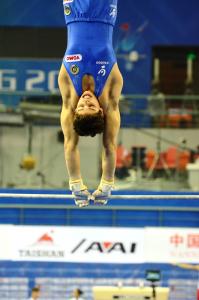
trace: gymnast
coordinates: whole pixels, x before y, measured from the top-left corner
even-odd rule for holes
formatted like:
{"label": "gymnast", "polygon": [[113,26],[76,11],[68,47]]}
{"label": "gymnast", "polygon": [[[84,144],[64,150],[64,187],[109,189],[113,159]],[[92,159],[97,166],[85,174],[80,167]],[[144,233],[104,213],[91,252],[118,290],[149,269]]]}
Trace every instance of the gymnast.
{"label": "gymnast", "polygon": [[[69,176],[69,186],[75,198],[75,204],[80,207],[87,206],[92,199],[95,204],[106,204],[113,188],[116,159],[116,147],[118,134],[120,125],[119,100],[122,88],[123,82],[122,76],[119,70],[112,44],[113,28],[116,20],[117,12],[117,0],[64,0],[63,3],[68,36],[67,47],[63,60],[58,79],[58,83],[62,98],[61,125],[64,136],[64,150],[67,169]],[[80,156],[78,148],[78,144],[79,136],[93,136],[102,133],[103,148],[102,153],[102,175],[100,183],[96,190],[91,195],[83,182],[80,169]]]}

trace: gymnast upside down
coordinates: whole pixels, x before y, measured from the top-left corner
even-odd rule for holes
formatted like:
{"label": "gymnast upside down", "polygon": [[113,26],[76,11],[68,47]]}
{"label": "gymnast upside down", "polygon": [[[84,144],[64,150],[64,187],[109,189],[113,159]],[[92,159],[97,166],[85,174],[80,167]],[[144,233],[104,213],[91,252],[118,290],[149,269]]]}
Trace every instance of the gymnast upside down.
{"label": "gymnast upside down", "polygon": [[[97,204],[106,204],[113,188],[116,158],[116,152],[117,138],[120,126],[119,100],[123,84],[123,79],[118,67],[112,43],[113,28],[116,20],[117,12],[117,0],[64,0],[63,3],[68,36],[67,48],[63,60],[58,79],[59,87],[62,98],[61,125],[64,136],[64,148],[66,164],[69,176],[69,186],[74,196],[76,205],[81,206],[87,206],[92,199]],[[78,142],[79,136],[93,136],[102,133],[103,148],[102,159],[102,177],[99,185],[91,196],[82,179],[80,168],[80,156],[78,148]]]}

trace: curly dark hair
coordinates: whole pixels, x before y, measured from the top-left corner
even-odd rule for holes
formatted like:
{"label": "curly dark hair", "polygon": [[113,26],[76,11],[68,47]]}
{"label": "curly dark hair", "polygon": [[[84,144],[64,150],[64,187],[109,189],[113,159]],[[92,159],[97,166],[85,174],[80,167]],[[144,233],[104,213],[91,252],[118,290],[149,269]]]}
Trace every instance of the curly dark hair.
{"label": "curly dark hair", "polygon": [[102,112],[100,111],[94,114],[89,114],[81,115],[77,113],[75,114],[73,124],[74,128],[76,132],[79,136],[89,136],[93,137],[97,134],[102,133],[104,130],[104,117]]}
{"label": "curly dark hair", "polygon": [[38,286],[36,286],[32,288],[32,292],[40,292],[40,287]]}

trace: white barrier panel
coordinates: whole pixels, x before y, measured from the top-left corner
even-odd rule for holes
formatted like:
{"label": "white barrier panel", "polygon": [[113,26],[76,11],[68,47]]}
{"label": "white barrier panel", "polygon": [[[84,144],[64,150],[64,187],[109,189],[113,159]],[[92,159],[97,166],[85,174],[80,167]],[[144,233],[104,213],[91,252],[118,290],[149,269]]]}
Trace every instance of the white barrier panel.
{"label": "white barrier panel", "polygon": [[144,258],[144,229],[109,228],[105,227],[65,227],[13,226],[5,230],[6,226],[0,226],[0,232],[1,244],[4,245],[4,241],[9,240],[11,250],[7,252],[7,248],[2,247],[0,260],[8,259],[8,253],[10,254],[10,260],[47,261],[82,262],[117,263],[142,263]]}
{"label": "white barrier panel", "polygon": [[61,227],[39,226],[28,226],[0,225],[0,239],[1,243],[0,252],[0,260],[47,261],[70,262],[111,263],[168,263],[177,262],[198,263],[199,259],[199,229],[171,228],[144,228],[140,229],[130,228],[92,227]]}
{"label": "white barrier panel", "polygon": [[147,249],[145,258],[147,262],[162,263],[170,263],[175,262],[180,263],[184,262],[191,263],[198,263],[199,259],[199,229],[193,228],[146,228],[146,238],[145,249]]}
{"label": "white barrier panel", "polygon": [[13,225],[1,225],[0,228],[0,259],[3,260],[11,260],[12,258],[12,238],[11,236],[14,231],[15,226]]}

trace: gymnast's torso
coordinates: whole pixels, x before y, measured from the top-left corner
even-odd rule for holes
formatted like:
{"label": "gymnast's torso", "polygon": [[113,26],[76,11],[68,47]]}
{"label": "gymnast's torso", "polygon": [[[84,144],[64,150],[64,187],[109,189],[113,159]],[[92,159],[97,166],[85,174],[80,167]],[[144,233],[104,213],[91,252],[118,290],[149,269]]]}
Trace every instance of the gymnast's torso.
{"label": "gymnast's torso", "polygon": [[65,19],[67,26],[68,39],[67,46],[63,61],[65,67],[78,96],[81,96],[82,92],[82,80],[85,75],[91,76],[94,78],[95,86],[94,92],[97,97],[101,95],[108,78],[116,62],[116,58],[114,52],[112,44],[113,27],[115,23],[117,14],[117,0],[63,0]]}

